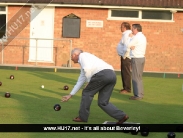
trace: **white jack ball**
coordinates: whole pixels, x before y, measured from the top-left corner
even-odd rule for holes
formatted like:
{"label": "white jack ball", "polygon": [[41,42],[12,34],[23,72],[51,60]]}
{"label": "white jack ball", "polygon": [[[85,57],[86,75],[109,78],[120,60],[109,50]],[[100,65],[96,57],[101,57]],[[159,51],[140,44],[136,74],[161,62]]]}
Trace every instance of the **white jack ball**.
{"label": "white jack ball", "polygon": [[41,88],[44,88],[44,85],[42,85]]}

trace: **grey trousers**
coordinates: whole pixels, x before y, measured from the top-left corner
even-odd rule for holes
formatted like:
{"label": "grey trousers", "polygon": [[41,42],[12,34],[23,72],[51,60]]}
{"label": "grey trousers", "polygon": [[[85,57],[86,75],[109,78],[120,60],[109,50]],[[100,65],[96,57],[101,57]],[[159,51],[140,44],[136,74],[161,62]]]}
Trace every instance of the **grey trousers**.
{"label": "grey trousers", "polygon": [[79,113],[79,118],[87,122],[88,120],[89,115],[90,111],[90,106],[92,102],[94,96],[98,91],[98,106],[105,112],[110,116],[118,120],[122,119],[126,114],[122,111],[109,102],[113,89],[116,83],[116,75],[114,71],[113,70],[105,69],[92,76],[92,77],[89,83],[86,88],[82,91],[82,96]]}
{"label": "grey trousers", "polygon": [[143,71],[145,63],[145,58],[133,58],[131,59],[132,71],[132,80],[133,90],[134,96],[139,97],[143,97],[144,95],[143,81],[142,79]]}

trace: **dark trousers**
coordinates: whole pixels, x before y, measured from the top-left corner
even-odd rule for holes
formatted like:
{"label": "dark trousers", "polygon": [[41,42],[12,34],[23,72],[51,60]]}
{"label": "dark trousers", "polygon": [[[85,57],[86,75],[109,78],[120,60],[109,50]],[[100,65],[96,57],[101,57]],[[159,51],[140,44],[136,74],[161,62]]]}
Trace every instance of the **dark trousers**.
{"label": "dark trousers", "polygon": [[121,57],[121,73],[122,83],[123,89],[124,89],[130,92],[131,90],[131,70],[130,72],[131,66],[131,59],[127,58],[123,59],[123,57]]}
{"label": "dark trousers", "polygon": [[[98,106],[106,113],[110,116],[118,120],[122,119],[126,114],[111,103],[109,101],[114,87],[116,83],[116,75],[114,71],[113,70],[105,69],[92,76],[91,80],[90,81],[86,87],[82,92],[82,96],[79,113],[79,118],[80,118],[84,121],[88,121],[88,119],[90,111],[90,106],[92,102],[93,98],[96,93],[98,93]],[[96,116],[98,116],[97,114]]]}

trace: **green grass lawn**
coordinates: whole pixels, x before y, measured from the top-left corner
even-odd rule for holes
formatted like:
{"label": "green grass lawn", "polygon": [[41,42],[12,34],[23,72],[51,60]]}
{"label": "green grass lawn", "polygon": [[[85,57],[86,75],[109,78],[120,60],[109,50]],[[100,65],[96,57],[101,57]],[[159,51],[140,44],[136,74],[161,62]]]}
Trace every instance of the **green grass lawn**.
{"label": "green grass lawn", "polygon": [[[79,75],[78,73],[52,72],[29,70],[30,71],[22,70],[12,70],[0,69],[0,81],[2,82],[2,86],[0,86],[0,124],[78,124],[71,120],[78,115],[79,105],[80,107],[81,90],[67,102],[63,103],[60,102],[62,96],[70,93],[70,91],[73,87]],[[144,99],[140,101],[133,101],[128,99],[132,94],[123,95],[118,93],[121,88],[121,80],[119,75],[116,76],[118,80],[110,100],[114,105],[128,114],[130,118],[127,122],[138,122],[142,124],[183,124],[183,93],[182,88],[183,80],[179,78],[169,78],[147,77],[143,77],[145,93]],[[36,133],[0,133],[0,138],[40,138],[68,138],[66,137],[75,138],[94,138],[108,138],[115,137],[117,138],[124,137],[122,138],[143,137],[139,134],[134,136],[129,133],[115,132],[109,132],[96,133],[92,132],[84,133],[77,133],[71,132],[61,133],[63,132],[50,133],[46,132]],[[97,95],[96,95],[91,105],[90,116],[87,124],[101,124],[105,121],[116,121],[101,110],[97,105]],[[149,134],[148,138],[166,138],[168,133],[153,133],[155,132]],[[60,111],[54,111],[53,107],[56,103],[60,104],[62,108]],[[4,95],[6,91],[11,93],[11,98],[5,98]],[[176,138],[183,138],[183,133],[176,133]],[[64,85],[70,86],[68,91],[63,90]],[[9,79],[10,75],[14,75],[16,79],[12,80]],[[41,85],[45,85],[45,89],[41,89]]]}

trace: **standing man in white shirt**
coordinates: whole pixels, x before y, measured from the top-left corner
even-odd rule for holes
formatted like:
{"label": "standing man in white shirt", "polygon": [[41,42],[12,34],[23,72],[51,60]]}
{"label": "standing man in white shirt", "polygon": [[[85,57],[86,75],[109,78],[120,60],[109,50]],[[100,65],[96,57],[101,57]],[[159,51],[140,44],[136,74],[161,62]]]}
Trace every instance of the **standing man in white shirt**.
{"label": "standing man in white shirt", "polygon": [[122,111],[109,102],[113,89],[116,83],[116,75],[112,66],[107,63],[101,59],[92,54],[83,51],[77,48],[76,48],[72,50],[71,54],[71,58],[74,63],[79,63],[81,68],[81,70],[80,75],[76,84],[70,93],[71,94],[62,97],[61,101],[64,102],[68,101],[75,93],[79,91],[79,90],[85,82],[89,82],[88,83],[82,92],[82,96],[79,113],[79,116],[73,119],[73,121],[78,122],[87,122],[88,120],[90,110],[90,106],[92,102],[94,96],[98,91],[98,106],[105,112],[110,116],[118,120],[117,124],[121,124],[126,121],[129,117]]}
{"label": "standing man in white shirt", "polygon": [[131,39],[130,43],[128,44],[128,48],[130,48],[131,63],[132,69],[132,80],[133,90],[134,96],[133,96],[128,99],[133,100],[139,100],[143,99],[144,94],[144,90],[142,77],[145,63],[145,57],[147,41],[146,38],[142,32],[142,26],[139,24],[133,24],[132,27],[132,32],[134,36]]}
{"label": "standing man in white shirt", "polygon": [[131,59],[129,54],[125,56],[123,55],[125,54],[127,50],[127,46],[129,42],[130,38],[129,36],[132,32],[131,29],[131,25],[127,22],[123,22],[121,25],[122,38],[121,39],[119,43],[118,44],[117,48],[117,52],[120,57],[121,63],[121,75],[122,85],[123,87],[120,91],[121,95],[122,94],[130,93],[131,91],[131,70],[130,72],[131,68]]}

